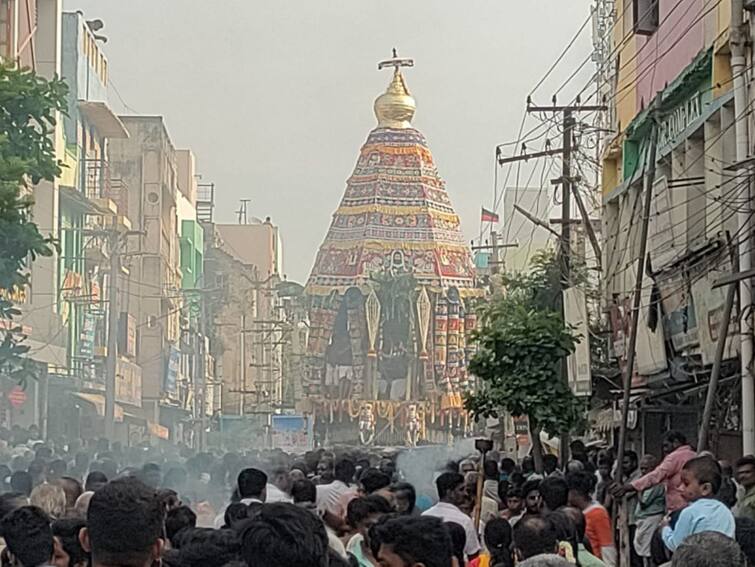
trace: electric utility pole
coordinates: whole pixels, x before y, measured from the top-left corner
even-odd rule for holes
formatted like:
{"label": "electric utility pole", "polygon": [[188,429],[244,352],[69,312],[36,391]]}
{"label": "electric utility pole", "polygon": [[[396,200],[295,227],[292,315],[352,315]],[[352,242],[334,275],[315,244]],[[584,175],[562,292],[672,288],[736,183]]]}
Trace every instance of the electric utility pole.
{"label": "electric utility pole", "polygon": [[498,232],[492,229],[490,234],[491,238],[489,245],[487,242],[483,245],[472,245],[471,248],[474,251],[490,250],[492,253],[492,259],[489,263],[493,275],[497,274],[501,271],[500,267],[503,263],[499,253],[502,249],[519,247],[517,243],[500,243]]}
{"label": "electric utility pole", "polygon": [[[561,275],[560,279],[562,291],[570,287],[571,277],[571,196],[573,191],[578,198],[571,169],[573,146],[573,139],[576,122],[573,114],[583,112],[600,112],[608,110],[606,105],[576,105],[556,106],[540,106],[532,104],[531,99],[527,99],[527,113],[551,112],[556,113],[562,113],[562,121],[563,135],[561,148],[547,150],[531,154],[498,159],[499,166],[510,162],[524,161],[538,157],[544,157],[562,154],[562,174],[558,182],[562,188],[561,234],[559,240],[559,261],[561,265]],[[561,458],[564,462],[568,457],[568,432],[563,432],[561,436]],[[568,381],[567,362],[565,358],[562,364],[562,379]],[[589,225],[590,219],[584,218],[584,222]],[[588,226],[588,234],[592,227]]]}
{"label": "electric utility pole", "polygon": [[[620,433],[617,454],[617,479],[620,484],[624,481],[623,460],[625,453],[627,440],[628,418],[632,379],[634,372],[634,366],[640,313],[643,278],[646,272],[647,260],[647,246],[653,187],[655,181],[657,149],[659,132],[658,119],[658,102],[661,98],[656,98],[652,104],[650,115],[652,123],[652,129],[650,137],[650,144],[645,163],[643,216],[641,220],[640,249],[637,259],[635,284],[632,299],[631,324],[628,345],[626,365],[623,376]],[[626,567],[630,565],[629,546],[621,542],[628,542],[629,527],[626,521],[626,500],[622,498],[620,507],[620,546],[617,567]],[[725,327],[721,332],[726,333]]]}
{"label": "electric utility pole", "polygon": [[120,255],[120,233],[114,229],[108,234],[110,258],[108,296],[108,326],[105,395],[105,410],[104,414],[105,426],[105,436],[110,441],[114,441],[116,381],[118,355],[117,351],[118,327],[118,316],[117,293],[118,281],[121,268]]}
{"label": "electric utility pole", "polygon": [[[538,113],[545,112],[562,113],[562,146],[559,151],[562,155],[562,174],[559,180],[562,188],[561,232],[559,251],[562,268],[561,275],[561,283],[562,289],[568,288],[571,280],[571,197],[573,191],[579,200],[571,169],[574,131],[576,126],[575,113],[586,112],[601,112],[609,109],[604,105],[588,105],[542,106],[534,105],[528,98],[527,107],[527,113]],[[587,226],[590,223],[589,219],[583,219]],[[585,226],[588,234],[592,227]],[[562,458],[568,456],[563,454]]]}
{"label": "electric utility pole", "polygon": [[[561,257],[563,268],[561,276],[562,290],[568,289],[570,283],[571,267],[571,192],[572,188],[571,169],[571,161],[573,132],[575,121],[571,109],[567,107],[563,111],[563,135],[562,146],[563,150],[562,163],[562,225],[561,229],[562,235],[560,243]],[[567,458],[565,452],[561,459]]]}
{"label": "electric utility pole", "polygon": [[118,294],[118,281],[122,269],[121,262],[121,247],[123,242],[128,236],[145,234],[140,231],[119,230],[116,224],[110,230],[98,231],[98,234],[105,236],[109,243],[109,273],[108,302],[107,355],[105,369],[105,406],[104,417],[106,438],[110,441],[114,441],[115,421],[116,385],[118,353],[118,327],[119,317]]}
{"label": "electric utility pole", "polygon": [[204,290],[199,293],[200,308],[199,327],[198,364],[198,371],[195,377],[195,386],[196,388],[197,377],[200,383],[199,388],[199,421],[200,427],[199,436],[197,442],[200,450],[206,450],[207,442],[207,409],[208,403],[207,396],[208,392],[207,373],[207,324],[206,320],[207,316],[207,299]]}
{"label": "electric utility pole", "polygon": [[[749,146],[748,88],[746,73],[747,68],[746,53],[747,35],[744,20],[744,0],[733,0],[731,4],[730,38],[731,64],[733,81],[734,99],[736,154],[737,164],[743,164],[748,156]],[[739,283],[740,318],[741,396],[742,448],[745,455],[755,453],[755,376],[753,372],[753,320],[751,307],[752,301],[752,280],[744,277]],[[738,181],[746,185],[744,204],[738,208],[737,217],[739,240],[739,263],[741,272],[748,272],[752,267],[752,196],[750,172],[746,166],[741,165],[737,172]]]}
{"label": "electric utility pole", "polygon": [[[574,113],[594,111],[600,112],[608,110],[606,105],[581,106],[575,105],[544,107],[535,106],[528,100],[527,113],[548,111],[562,113],[562,172],[560,181],[562,189],[561,234],[560,244],[561,282],[562,292],[570,287],[572,278],[571,274],[572,266],[571,255],[572,251],[571,240],[571,202],[572,190],[575,194],[575,198],[579,199],[571,169],[574,133],[576,123]],[[564,431],[561,436],[560,454],[563,463],[569,458],[569,431]],[[568,383],[568,360],[564,357],[561,367],[562,379]],[[591,232],[592,228],[590,219],[584,219],[586,231]],[[562,314],[566,322],[565,306],[562,299]]]}

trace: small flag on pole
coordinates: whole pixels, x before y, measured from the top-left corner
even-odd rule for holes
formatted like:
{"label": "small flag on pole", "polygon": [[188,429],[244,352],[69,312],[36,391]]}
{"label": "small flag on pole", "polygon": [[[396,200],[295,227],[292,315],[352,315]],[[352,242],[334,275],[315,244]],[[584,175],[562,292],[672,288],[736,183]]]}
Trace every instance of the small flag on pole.
{"label": "small flag on pole", "polygon": [[481,222],[485,222],[496,223],[499,221],[499,216],[498,214],[483,207],[482,206],[481,213]]}

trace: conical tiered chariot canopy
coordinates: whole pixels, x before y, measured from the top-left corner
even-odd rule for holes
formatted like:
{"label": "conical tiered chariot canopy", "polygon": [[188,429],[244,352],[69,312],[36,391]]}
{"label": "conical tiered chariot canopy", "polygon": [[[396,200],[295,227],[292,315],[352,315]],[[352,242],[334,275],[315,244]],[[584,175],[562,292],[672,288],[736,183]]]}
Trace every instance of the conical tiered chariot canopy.
{"label": "conical tiered chariot canopy", "polygon": [[361,149],[355,169],[347,182],[345,193],[318,254],[306,288],[308,295],[328,295],[335,291],[342,293],[351,287],[364,288],[374,274],[410,272],[419,284],[439,290],[456,287],[461,297],[476,294],[471,253],[461,233],[459,217],[455,213],[424,136],[411,125],[416,106],[400,68],[413,66],[413,60],[398,58],[394,50],[394,57],[379,64],[379,68],[394,67],[393,77],[386,91],[375,100],[374,108],[378,123]]}
{"label": "conical tiered chariot canopy", "polygon": [[388,89],[375,100],[374,107],[378,125],[368,136],[325,239],[320,248],[306,288],[309,324],[303,381],[311,414],[319,416],[317,423],[327,431],[331,442],[353,443],[358,436],[359,443],[406,444],[414,447],[420,439],[447,440],[453,428],[464,428],[467,421],[460,395],[474,386],[467,364],[475,349],[470,337],[476,326],[474,303],[478,294],[470,250],[465,244],[456,215],[423,135],[411,125],[417,105],[400,70],[414,65],[412,60],[399,58],[394,51],[394,57],[378,65],[395,69]]}

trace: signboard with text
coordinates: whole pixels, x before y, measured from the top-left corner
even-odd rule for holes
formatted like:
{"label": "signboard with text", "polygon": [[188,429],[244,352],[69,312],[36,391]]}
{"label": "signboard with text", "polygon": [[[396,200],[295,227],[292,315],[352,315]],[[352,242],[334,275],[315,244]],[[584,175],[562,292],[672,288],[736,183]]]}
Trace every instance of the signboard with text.
{"label": "signboard with text", "polygon": [[692,96],[685,100],[668,113],[663,119],[660,124],[658,143],[659,147],[663,147],[675,141],[677,137],[683,134],[689,126],[702,117],[704,108],[703,94],[700,92],[695,92]]}
{"label": "signboard with text", "polygon": [[173,394],[177,393],[177,384],[180,361],[180,351],[175,345],[171,345],[167,362],[164,386],[164,390],[166,393]]}
{"label": "signboard with text", "polygon": [[567,357],[568,379],[569,385],[573,393],[578,396],[590,396],[592,392],[592,382],[590,353],[589,330],[585,295],[584,291],[575,287],[563,290],[563,299],[565,322],[574,328],[579,338],[574,352]]}
{"label": "signboard with text", "polygon": [[303,453],[313,448],[313,437],[311,430],[310,420],[305,416],[297,415],[290,416],[282,415],[273,415],[271,425],[271,438],[272,448],[277,448],[290,453]]}
{"label": "signboard with text", "polygon": [[141,367],[120,357],[117,363],[116,388],[116,401],[140,407],[142,403],[142,376]]}
{"label": "signboard with text", "polygon": [[[722,329],[722,322],[726,293],[726,287],[713,288],[713,283],[730,272],[730,270],[722,271],[717,269],[701,275],[692,285],[692,292],[697,319],[700,323],[699,328],[700,347],[703,364],[708,365],[714,362],[718,339]],[[737,357],[739,342],[737,338],[739,328],[737,316],[731,316],[723,357],[723,360],[729,360]]]}

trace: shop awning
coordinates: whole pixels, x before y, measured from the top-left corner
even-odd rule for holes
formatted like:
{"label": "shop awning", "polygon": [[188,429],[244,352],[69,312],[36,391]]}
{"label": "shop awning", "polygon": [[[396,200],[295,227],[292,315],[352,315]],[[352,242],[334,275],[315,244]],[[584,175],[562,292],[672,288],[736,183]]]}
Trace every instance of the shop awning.
{"label": "shop awning", "polygon": [[[93,405],[98,415],[101,417],[105,417],[105,399],[104,395],[94,393],[74,392],[73,395],[80,399],[85,401]],[[114,408],[115,422],[123,422],[124,418],[124,412],[123,407],[116,403]]]}
{"label": "shop awning", "polygon": [[147,423],[148,420],[143,416],[138,414],[131,411],[124,411],[124,418],[130,421],[135,424],[139,424],[143,425]]}
{"label": "shop awning", "polygon": [[[649,392],[643,397],[642,401],[648,401],[655,400],[667,395],[674,395],[679,394],[688,396],[699,393],[703,390],[707,390],[708,386],[708,380],[701,382],[690,382],[658,391]],[[719,387],[740,379],[741,375],[739,373],[719,379]]]}
{"label": "shop awning", "polygon": [[90,214],[104,214],[111,211],[102,208],[94,201],[86,197],[81,191],[74,187],[69,187],[61,184],[59,187],[60,196],[64,198],[70,204],[76,207],[82,212]]}
{"label": "shop awning", "polygon": [[[602,433],[606,433],[614,429],[620,428],[622,419],[621,412],[617,406],[612,405],[609,407],[595,408],[588,411],[588,419],[593,430]],[[627,425],[629,429],[634,429],[638,423],[638,413],[636,408],[636,404],[638,400],[638,396],[632,396],[630,399],[630,404],[635,407],[630,407],[628,414],[628,421]]]}
{"label": "shop awning", "polygon": [[159,404],[161,415],[174,422],[184,421],[192,416],[192,412],[184,407],[163,402]]}

